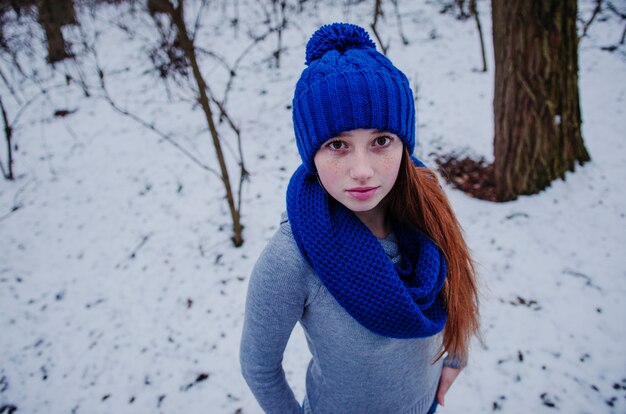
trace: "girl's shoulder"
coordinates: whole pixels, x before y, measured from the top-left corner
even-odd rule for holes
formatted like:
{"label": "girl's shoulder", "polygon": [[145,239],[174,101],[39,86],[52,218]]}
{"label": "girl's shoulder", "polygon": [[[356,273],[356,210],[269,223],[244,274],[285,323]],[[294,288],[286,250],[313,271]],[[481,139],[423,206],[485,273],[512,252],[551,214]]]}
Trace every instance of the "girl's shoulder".
{"label": "girl's shoulder", "polygon": [[310,274],[315,272],[300,251],[298,247],[292,232],[287,213],[283,211],[280,221],[280,226],[276,231],[261,254],[255,266],[255,273],[263,273],[265,277],[278,278],[286,278],[303,280]]}
{"label": "girl's shoulder", "polygon": [[288,215],[286,211],[281,212],[280,223],[280,232],[287,236],[292,240],[294,245],[296,243],[293,235]]}
{"label": "girl's shoulder", "polygon": [[285,210],[281,215],[280,220],[280,224],[278,229],[273,236],[269,244],[273,245],[271,250],[275,250],[282,255],[285,255],[284,259],[296,262],[299,264],[308,263],[300,251],[294,236],[292,230],[288,215]]}

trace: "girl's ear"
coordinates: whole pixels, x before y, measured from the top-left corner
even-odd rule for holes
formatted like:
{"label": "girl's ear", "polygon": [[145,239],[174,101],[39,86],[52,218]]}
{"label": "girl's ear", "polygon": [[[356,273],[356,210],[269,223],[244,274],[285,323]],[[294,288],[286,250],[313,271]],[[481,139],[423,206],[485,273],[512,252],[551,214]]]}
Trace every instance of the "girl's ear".
{"label": "girl's ear", "polygon": [[320,186],[326,193],[327,194],[328,194],[324,186],[321,181],[319,174],[316,171],[315,175]]}

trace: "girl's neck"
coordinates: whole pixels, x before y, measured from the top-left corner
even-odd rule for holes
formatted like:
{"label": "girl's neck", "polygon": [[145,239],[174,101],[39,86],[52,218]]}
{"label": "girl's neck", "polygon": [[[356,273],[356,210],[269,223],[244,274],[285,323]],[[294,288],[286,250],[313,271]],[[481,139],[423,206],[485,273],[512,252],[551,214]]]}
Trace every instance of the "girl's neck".
{"label": "girl's neck", "polygon": [[384,212],[384,208],[378,208],[382,206],[378,206],[372,210],[363,212],[353,212],[366,226],[373,233],[375,237],[382,239],[386,238],[392,231],[391,225]]}

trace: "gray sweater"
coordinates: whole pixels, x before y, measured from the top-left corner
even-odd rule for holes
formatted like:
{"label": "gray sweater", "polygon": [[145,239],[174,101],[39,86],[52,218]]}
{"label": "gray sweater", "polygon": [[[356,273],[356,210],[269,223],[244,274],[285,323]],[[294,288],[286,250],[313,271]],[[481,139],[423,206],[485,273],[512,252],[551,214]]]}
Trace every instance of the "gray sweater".
{"label": "gray sweater", "polygon": [[[301,254],[293,237],[286,213],[282,214],[281,225],[260,256],[250,278],[240,352],[240,362],[243,375],[264,412],[271,414],[301,413],[302,409],[286,380],[282,364],[283,353],[296,321],[302,325],[312,357],[307,369],[306,384],[305,413],[326,414],[374,413],[422,414],[427,412],[434,400],[442,365],[460,367],[459,362],[451,359],[432,363],[441,345],[441,334],[426,338],[408,339],[393,339],[375,334],[363,327],[342,308],[323,285],[315,272]],[[397,263],[400,257],[394,235],[379,240],[392,262]]]}

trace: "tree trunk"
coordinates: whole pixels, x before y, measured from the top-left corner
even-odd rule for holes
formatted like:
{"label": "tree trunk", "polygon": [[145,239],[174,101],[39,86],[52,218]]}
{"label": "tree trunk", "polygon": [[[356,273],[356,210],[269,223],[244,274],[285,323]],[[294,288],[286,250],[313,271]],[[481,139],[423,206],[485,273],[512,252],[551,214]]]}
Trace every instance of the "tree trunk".
{"label": "tree trunk", "polygon": [[48,54],[47,59],[49,63],[54,63],[62,60],[70,56],[67,52],[67,48],[61,28],[66,25],[73,24],[77,24],[73,0],[42,0],[39,6],[38,15],[38,19],[46,35]]}
{"label": "tree trunk", "polygon": [[565,172],[574,170],[576,161],[581,165],[590,159],[582,138],[578,86],[578,57],[576,25],[577,11],[576,0],[524,0],[509,2],[502,0],[492,0],[493,36],[495,61],[494,119],[495,127],[494,145],[496,196],[499,201],[511,200],[522,194],[534,194],[546,188],[557,177],[564,178]]}
{"label": "tree trunk", "polygon": [[233,223],[233,235],[231,239],[236,247],[240,247],[243,243],[242,228],[239,210],[236,208],[228,171],[216,127],[214,121],[207,94],[207,86],[199,67],[196,56],[195,49],[192,39],[188,36],[183,10],[183,0],[179,0],[179,5],[175,10],[172,6],[168,11],[177,30],[180,44],[188,60],[198,87],[198,100],[204,112],[213,142],[220,167],[222,180],[226,190],[226,196]]}

